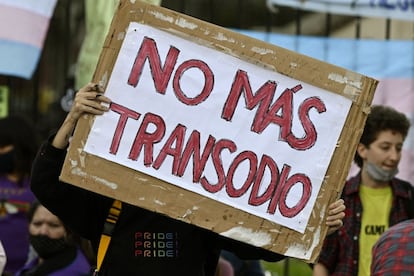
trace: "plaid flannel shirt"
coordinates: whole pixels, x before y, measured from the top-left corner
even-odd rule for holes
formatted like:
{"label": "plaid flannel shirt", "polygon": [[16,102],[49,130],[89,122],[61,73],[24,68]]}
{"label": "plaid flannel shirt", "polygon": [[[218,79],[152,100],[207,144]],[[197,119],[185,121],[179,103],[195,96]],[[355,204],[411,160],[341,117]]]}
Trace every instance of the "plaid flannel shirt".
{"label": "plaid flannel shirt", "polygon": [[372,252],[373,258],[371,266],[371,275],[374,276],[397,275],[411,275],[414,271],[414,220],[407,220],[391,227],[387,231],[383,233],[374,246]]}

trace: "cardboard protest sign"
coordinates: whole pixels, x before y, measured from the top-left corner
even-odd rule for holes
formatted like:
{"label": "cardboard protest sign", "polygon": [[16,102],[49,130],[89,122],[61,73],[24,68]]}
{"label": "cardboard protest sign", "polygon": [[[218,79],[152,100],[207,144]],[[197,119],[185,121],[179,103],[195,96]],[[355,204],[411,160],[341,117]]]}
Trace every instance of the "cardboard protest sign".
{"label": "cardboard protest sign", "polygon": [[377,84],[376,80],[242,35],[167,9],[138,2],[121,1],[107,37],[93,80],[105,86],[105,93],[112,101],[109,112],[99,117],[85,116],[78,124],[66,158],[61,178],[65,182],[211,230],[225,236],[275,252],[311,262],[316,259],[327,230],[324,223],[328,206],[339,196],[353,157]]}

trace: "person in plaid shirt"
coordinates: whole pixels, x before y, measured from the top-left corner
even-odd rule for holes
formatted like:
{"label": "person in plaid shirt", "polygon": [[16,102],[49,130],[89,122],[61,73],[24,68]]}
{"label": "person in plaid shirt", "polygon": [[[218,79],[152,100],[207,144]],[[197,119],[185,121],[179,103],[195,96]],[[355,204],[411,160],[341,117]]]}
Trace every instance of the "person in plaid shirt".
{"label": "person in plaid shirt", "polygon": [[370,269],[373,246],[383,232],[391,226],[408,219],[413,218],[414,203],[413,198],[414,190],[411,184],[395,177],[398,171],[398,165],[401,158],[402,148],[411,123],[405,115],[390,107],[382,106],[373,106],[371,112],[368,116],[354,160],[360,168],[358,174],[347,181],[342,192],[346,207],[345,216],[343,220],[344,226],[336,232],[326,238],[317,263],[313,267],[313,276],[330,275],[370,275]]}
{"label": "person in plaid shirt", "polygon": [[414,220],[412,219],[397,224],[391,227],[385,232],[381,236],[373,247],[372,254],[371,275],[374,276],[399,275],[414,275]]}

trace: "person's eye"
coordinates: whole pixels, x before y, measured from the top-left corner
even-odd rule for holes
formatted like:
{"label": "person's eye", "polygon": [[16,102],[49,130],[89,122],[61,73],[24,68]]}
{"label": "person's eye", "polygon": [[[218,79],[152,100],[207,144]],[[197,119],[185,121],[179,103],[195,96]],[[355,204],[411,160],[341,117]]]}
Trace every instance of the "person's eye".
{"label": "person's eye", "polygon": [[388,146],[383,146],[379,148],[383,151],[389,151],[391,148]]}

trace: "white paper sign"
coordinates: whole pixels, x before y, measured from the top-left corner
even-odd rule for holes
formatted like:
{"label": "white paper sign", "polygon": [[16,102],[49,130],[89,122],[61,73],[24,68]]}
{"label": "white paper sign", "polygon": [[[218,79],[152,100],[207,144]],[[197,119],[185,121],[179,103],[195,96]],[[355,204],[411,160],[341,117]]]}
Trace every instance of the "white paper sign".
{"label": "white paper sign", "polygon": [[127,31],[105,93],[112,101],[110,111],[96,118],[90,132],[84,150],[89,153],[163,180],[188,190],[303,233],[305,229],[338,139],[352,102],[341,96],[263,68],[237,58],[146,25],[131,22]]}

